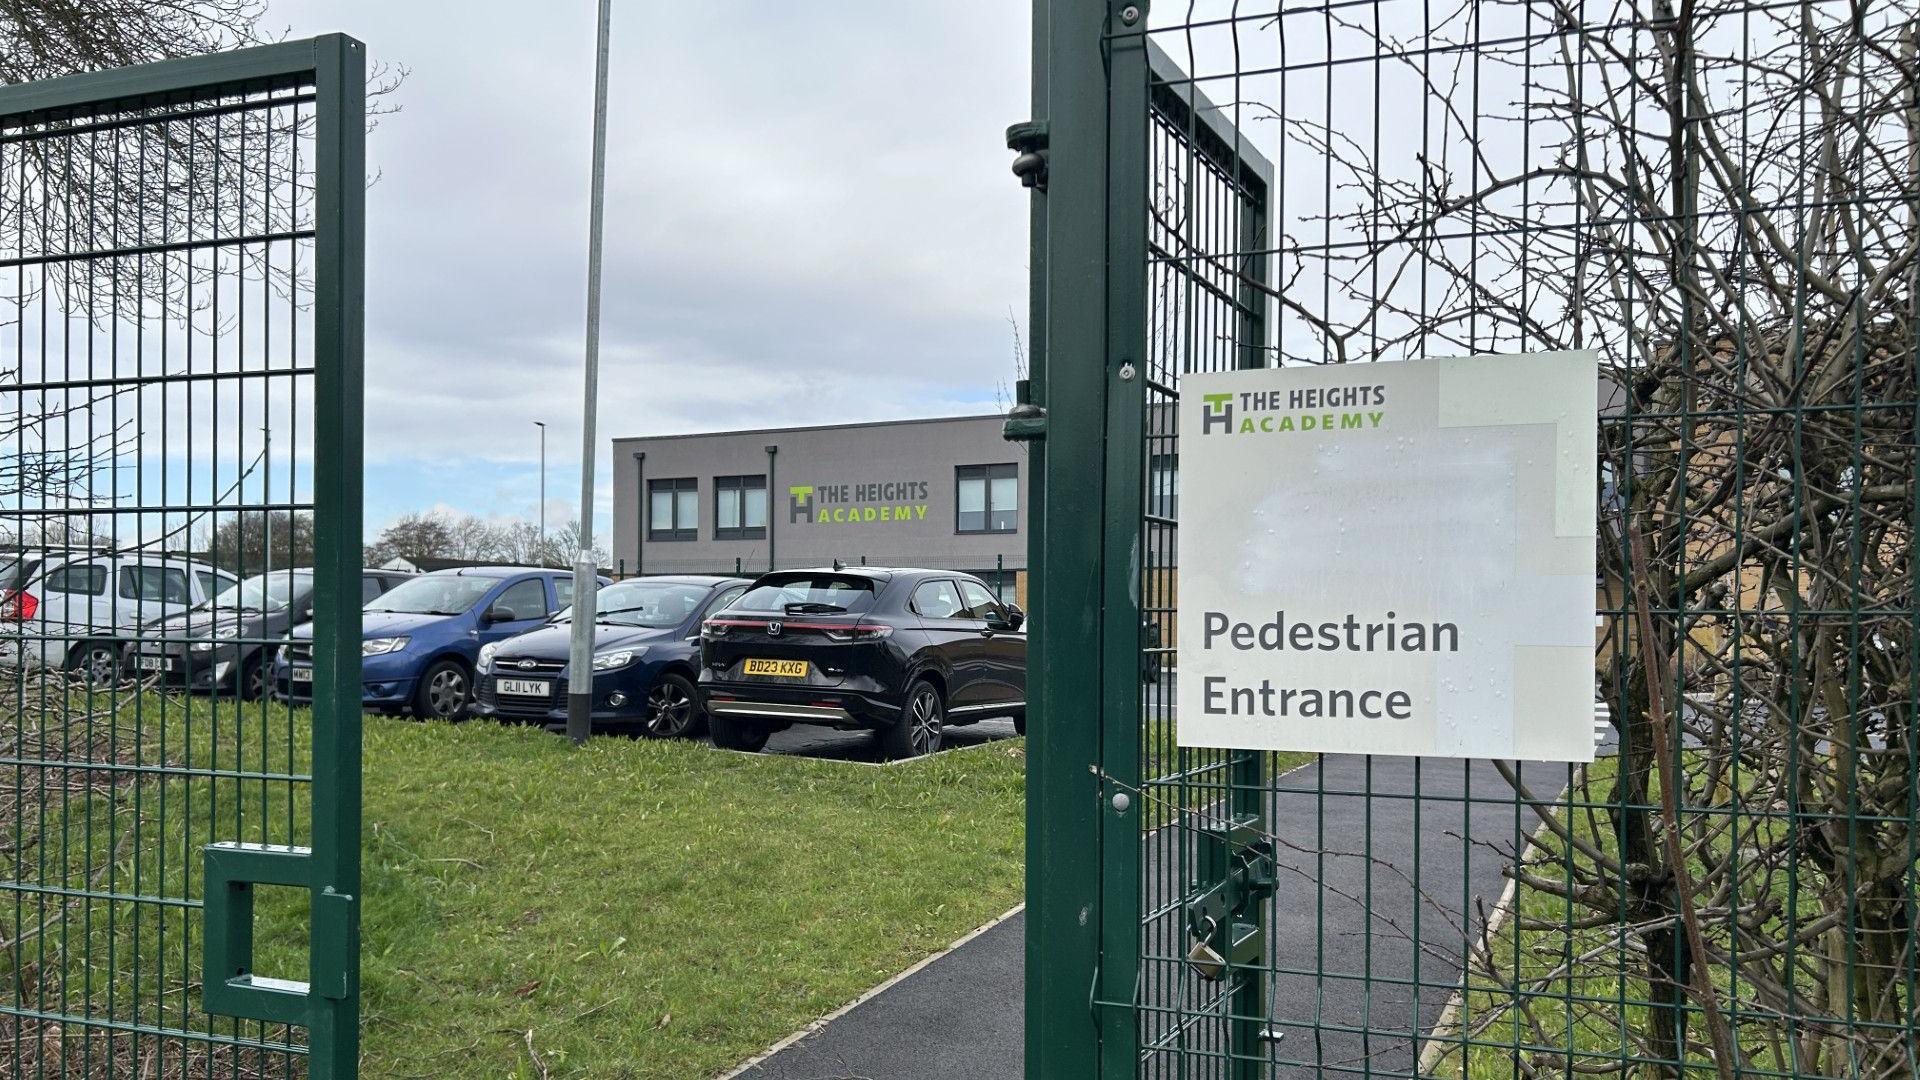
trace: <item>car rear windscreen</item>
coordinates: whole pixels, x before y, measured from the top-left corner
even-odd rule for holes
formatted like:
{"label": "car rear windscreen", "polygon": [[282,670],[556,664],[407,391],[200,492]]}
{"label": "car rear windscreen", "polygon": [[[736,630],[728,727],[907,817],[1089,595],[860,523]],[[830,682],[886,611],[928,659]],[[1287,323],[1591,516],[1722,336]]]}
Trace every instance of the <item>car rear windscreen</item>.
{"label": "car rear windscreen", "polygon": [[870,606],[874,597],[875,581],[864,577],[823,574],[799,574],[763,578],[732,606],[736,609],[793,613],[796,609],[815,613],[862,612]]}
{"label": "car rear windscreen", "polygon": [[38,559],[15,559],[0,559],[0,591],[14,590],[20,588],[23,582],[30,578],[40,564]]}

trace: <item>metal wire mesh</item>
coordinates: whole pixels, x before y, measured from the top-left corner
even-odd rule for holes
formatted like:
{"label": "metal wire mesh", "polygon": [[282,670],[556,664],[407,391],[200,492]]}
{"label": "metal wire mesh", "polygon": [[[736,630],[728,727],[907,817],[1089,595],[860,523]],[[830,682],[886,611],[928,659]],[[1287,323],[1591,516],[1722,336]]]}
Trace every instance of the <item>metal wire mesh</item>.
{"label": "metal wire mesh", "polygon": [[[1140,581],[1143,656],[1160,671],[1141,691],[1140,776],[1113,778],[1144,797],[1139,971],[1135,1011],[1141,1076],[1904,1076],[1919,1071],[1920,783],[1913,505],[1920,173],[1920,70],[1910,4],[1579,4],[1545,0],[1275,5],[1199,0],[1146,13],[1155,60],[1148,126],[1148,372]],[[1606,742],[1595,766],[1260,755],[1176,748],[1172,728],[1178,448],[1170,417],[1182,374],[1246,366],[1359,362],[1568,348],[1600,349],[1603,367],[1596,708]],[[1215,982],[1195,970],[1182,905],[1203,880],[1209,828],[1251,814],[1278,848],[1277,892],[1262,904],[1266,958]]]}
{"label": "metal wire mesh", "polygon": [[[267,700],[265,675],[290,624],[312,612],[314,589],[316,110],[314,85],[277,81],[0,117],[0,595],[0,1075],[25,1077],[306,1076],[307,1038],[302,1026],[208,1015],[201,1005],[203,938],[202,847],[217,842],[312,846],[312,715]],[[294,980],[308,977],[306,891],[258,889],[259,973]]]}

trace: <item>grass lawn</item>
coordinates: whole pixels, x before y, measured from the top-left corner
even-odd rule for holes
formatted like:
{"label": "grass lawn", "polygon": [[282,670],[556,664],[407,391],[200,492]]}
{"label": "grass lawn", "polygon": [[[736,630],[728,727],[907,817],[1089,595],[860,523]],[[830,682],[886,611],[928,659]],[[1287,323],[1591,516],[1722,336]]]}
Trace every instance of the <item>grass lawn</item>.
{"label": "grass lawn", "polygon": [[694,744],[598,740],[579,753],[546,733],[478,724],[446,727],[380,720],[369,723],[366,754],[365,1069],[372,1076],[535,1076],[528,1039],[554,1077],[697,1077],[724,1070],[1019,902],[1023,877],[1023,757],[1020,743],[987,745],[889,769],[784,757],[719,753]]}
{"label": "grass lawn", "polygon": [[[362,1075],[390,1080],[413,1077],[696,1078],[724,1071],[1019,902],[1023,883],[1024,743],[1008,740],[885,768],[842,762],[724,753],[691,743],[598,739],[581,751],[542,731],[480,723],[451,726],[372,717],[366,721]],[[196,873],[201,835],[181,836],[177,809],[164,829],[149,821],[120,873],[145,865],[151,882]],[[277,904],[262,890],[258,971],[300,978],[305,959],[300,934],[305,905]],[[233,768],[233,733],[190,743],[178,728],[186,713],[174,705],[174,720],[150,719],[138,741],[151,748],[159,730],[174,729],[167,760],[204,765],[214,752]],[[108,803],[96,798],[91,815],[68,812],[67,835],[47,834],[34,857],[70,850],[74,884],[87,873],[78,838],[86,817],[104,838]],[[188,1026],[199,1027],[198,995],[155,991]],[[123,916],[119,956],[155,954],[155,923],[130,947]],[[100,970],[102,915],[94,920],[95,988],[120,976]],[[146,787],[148,815],[161,785],[172,791],[176,808],[193,780]],[[164,875],[150,864],[165,850],[171,868]],[[276,725],[284,758],[287,716]],[[166,946],[181,956],[177,928]],[[197,966],[198,934],[186,952]]]}

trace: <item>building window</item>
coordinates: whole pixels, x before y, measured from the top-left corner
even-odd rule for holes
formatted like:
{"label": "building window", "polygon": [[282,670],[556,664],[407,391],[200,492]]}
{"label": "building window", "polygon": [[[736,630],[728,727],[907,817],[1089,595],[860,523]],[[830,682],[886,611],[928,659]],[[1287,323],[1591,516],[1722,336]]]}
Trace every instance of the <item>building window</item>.
{"label": "building window", "polygon": [[762,475],[717,476],[714,481],[715,519],[714,538],[718,540],[762,539],[766,536],[767,512],[766,476]]}
{"label": "building window", "polygon": [[1018,482],[1016,464],[960,466],[956,471],[957,531],[963,533],[1010,533],[1017,530]]}
{"label": "building window", "polygon": [[649,516],[648,539],[652,541],[693,541],[698,539],[698,502],[696,478],[649,480]]}
{"label": "building window", "polygon": [[1018,606],[1017,595],[1017,581],[1013,572],[988,572],[980,575],[985,581],[997,601],[1004,607],[1010,608]]}
{"label": "building window", "polygon": [[1179,481],[1178,456],[1173,454],[1152,455],[1149,465],[1147,501],[1150,516],[1177,521],[1178,513]]}

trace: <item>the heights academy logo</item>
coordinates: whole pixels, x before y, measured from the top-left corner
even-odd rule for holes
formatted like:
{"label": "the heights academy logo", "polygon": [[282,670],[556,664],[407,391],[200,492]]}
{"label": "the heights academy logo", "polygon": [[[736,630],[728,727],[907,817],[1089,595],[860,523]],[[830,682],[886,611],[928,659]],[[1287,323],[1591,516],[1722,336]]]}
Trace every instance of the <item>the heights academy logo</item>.
{"label": "the heights academy logo", "polygon": [[924,521],[928,513],[929,481],[888,481],[856,484],[796,485],[789,486],[789,523],[841,524]]}
{"label": "the heights academy logo", "polygon": [[1267,434],[1369,430],[1380,427],[1386,415],[1386,388],[1378,385],[1203,394],[1201,434]]}

